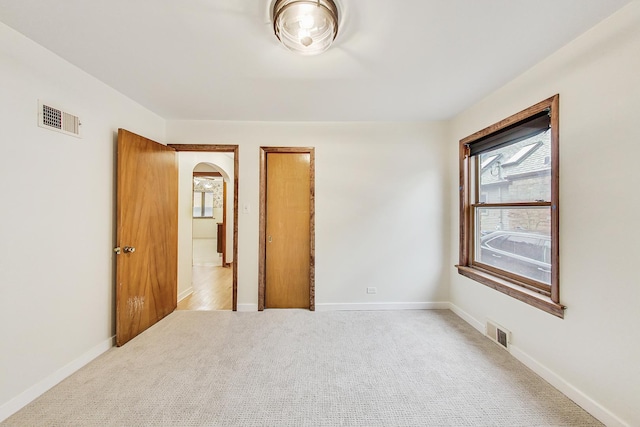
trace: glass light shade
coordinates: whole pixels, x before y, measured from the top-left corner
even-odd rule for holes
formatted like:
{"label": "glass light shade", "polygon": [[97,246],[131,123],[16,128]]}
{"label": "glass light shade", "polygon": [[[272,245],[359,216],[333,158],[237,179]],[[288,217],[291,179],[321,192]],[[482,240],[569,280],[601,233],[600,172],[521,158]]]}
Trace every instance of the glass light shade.
{"label": "glass light shade", "polygon": [[276,0],[273,7],[273,19],[275,35],[287,49],[302,55],[314,55],[323,52],[329,48],[337,35],[338,29],[338,9],[333,0]]}

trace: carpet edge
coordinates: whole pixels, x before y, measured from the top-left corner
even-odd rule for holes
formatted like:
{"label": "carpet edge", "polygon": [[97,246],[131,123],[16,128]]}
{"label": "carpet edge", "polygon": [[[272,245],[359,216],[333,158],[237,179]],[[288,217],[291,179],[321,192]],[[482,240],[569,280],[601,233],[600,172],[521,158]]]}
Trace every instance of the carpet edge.
{"label": "carpet edge", "polygon": [[49,390],[108,350],[115,345],[115,336],[112,336],[92,348],[67,364],[33,385],[18,395],[14,397],[0,406],[0,422],[2,422],[36,399]]}
{"label": "carpet edge", "polygon": [[[545,366],[516,346],[510,345],[510,354],[578,405],[590,414],[608,427],[629,427],[629,425],[593,399],[578,389],[556,373]],[[485,336],[484,324],[454,304],[449,302],[451,311]]]}

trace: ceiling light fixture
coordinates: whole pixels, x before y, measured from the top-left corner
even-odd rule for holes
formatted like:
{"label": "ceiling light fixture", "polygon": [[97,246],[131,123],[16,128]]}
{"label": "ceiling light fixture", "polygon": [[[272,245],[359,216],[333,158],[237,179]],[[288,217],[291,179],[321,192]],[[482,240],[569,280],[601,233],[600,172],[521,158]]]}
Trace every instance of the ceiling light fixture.
{"label": "ceiling light fixture", "polygon": [[286,48],[301,55],[313,55],[321,53],[329,48],[337,36],[339,18],[337,4],[332,0],[274,0],[272,15],[275,35]]}

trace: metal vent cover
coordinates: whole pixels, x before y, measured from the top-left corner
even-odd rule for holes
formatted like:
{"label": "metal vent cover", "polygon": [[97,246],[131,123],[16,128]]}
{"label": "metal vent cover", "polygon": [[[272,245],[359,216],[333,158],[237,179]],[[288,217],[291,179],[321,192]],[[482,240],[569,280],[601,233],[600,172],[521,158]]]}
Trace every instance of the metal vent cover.
{"label": "metal vent cover", "polygon": [[508,350],[511,339],[511,333],[507,330],[501,326],[492,321],[488,320],[486,324],[486,336],[499,345],[503,348]]}
{"label": "metal vent cover", "polygon": [[80,137],[80,129],[81,123],[79,117],[47,104],[39,100],[38,103],[38,125],[41,127],[77,137]]}

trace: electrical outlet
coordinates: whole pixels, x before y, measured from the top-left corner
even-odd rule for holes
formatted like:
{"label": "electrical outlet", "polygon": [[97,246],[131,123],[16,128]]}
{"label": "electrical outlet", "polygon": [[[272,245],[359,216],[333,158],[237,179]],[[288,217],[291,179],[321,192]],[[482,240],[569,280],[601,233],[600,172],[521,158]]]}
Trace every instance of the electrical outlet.
{"label": "electrical outlet", "polygon": [[375,287],[367,287],[367,291],[366,289],[367,294],[377,294],[377,288]]}

